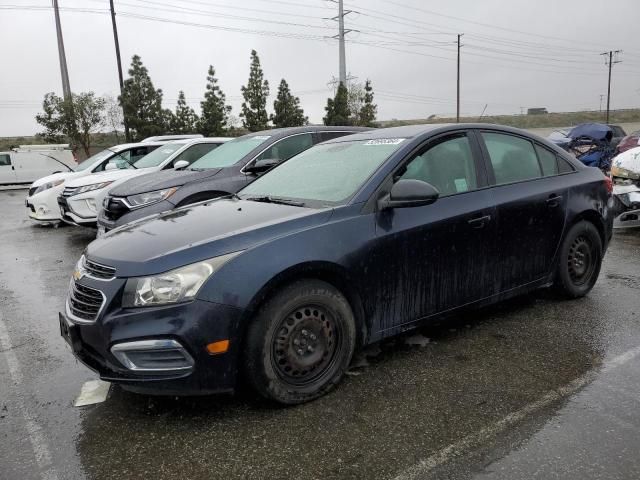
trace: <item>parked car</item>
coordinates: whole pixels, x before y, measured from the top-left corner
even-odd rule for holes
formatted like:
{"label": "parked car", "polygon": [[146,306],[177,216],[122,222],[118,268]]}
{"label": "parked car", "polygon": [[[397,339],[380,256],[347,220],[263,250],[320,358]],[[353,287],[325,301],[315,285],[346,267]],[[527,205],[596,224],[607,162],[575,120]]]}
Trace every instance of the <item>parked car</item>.
{"label": "parked car", "polygon": [[108,148],[75,165],[71,170],[53,174],[38,179],[30,186],[25,203],[29,218],[42,223],[55,223],[61,221],[62,216],[56,199],[63,191],[65,181],[85,177],[94,173],[103,172],[108,164],[115,161],[132,164],[168,141],[151,142],[123,144]]}
{"label": "parked car", "polygon": [[306,126],[262,131],[240,137],[209,153],[183,171],[161,171],[148,175],[131,179],[111,189],[98,216],[99,233],[105,232],[140,218],[197,202],[236,192],[273,166],[320,142],[361,131],[367,130],[361,127],[338,127]]}
{"label": "parked car", "polygon": [[640,146],[640,130],[637,130],[628,135],[621,139],[616,148],[616,153],[622,153],[630,149]]}
{"label": "parked car", "polygon": [[43,176],[59,172],[69,172],[76,164],[68,144],[53,144],[49,145],[24,145],[5,152],[0,152],[0,185],[22,184],[29,183]]}
{"label": "parked car", "polygon": [[614,228],[623,228],[636,227],[640,226],[640,146],[626,150],[614,157],[611,172],[614,185],[615,215]]}
{"label": "parked car", "polygon": [[623,138],[627,136],[626,132],[622,127],[618,125],[608,124],[612,131],[612,136],[610,144],[611,148],[615,149],[619,144]]}
{"label": "parked car", "polygon": [[64,314],[60,313],[61,332],[79,359],[106,379],[134,391],[177,395],[234,390],[239,374],[261,395],[284,404],[296,404],[319,397],[335,387],[347,369],[355,349],[468,307],[484,305],[549,285],[568,298],[586,296],[596,282],[613,227],[608,210],[612,183],[600,170],[587,167],[548,141],[517,129],[481,124],[409,126],[367,131],[316,145],[274,168],[234,195],[170,211],[117,229],[90,244],[74,270]]}
{"label": "parked car", "polygon": [[133,163],[117,160],[108,165],[103,172],[77,179],[67,181],[62,192],[57,199],[63,221],[74,225],[87,226],[95,226],[98,212],[109,190],[127,179],[165,169],[183,168],[230,139],[221,138],[200,138],[169,141],[157,149]]}

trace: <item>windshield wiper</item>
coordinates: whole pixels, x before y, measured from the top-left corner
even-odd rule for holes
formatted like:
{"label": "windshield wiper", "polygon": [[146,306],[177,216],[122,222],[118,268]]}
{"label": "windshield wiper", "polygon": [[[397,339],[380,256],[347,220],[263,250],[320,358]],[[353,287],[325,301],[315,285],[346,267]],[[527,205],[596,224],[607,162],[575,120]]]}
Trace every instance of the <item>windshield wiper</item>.
{"label": "windshield wiper", "polygon": [[245,200],[259,202],[267,203],[280,204],[300,207],[304,207],[306,205],[302,202],[298,202],[293,200],[289,200],[289,199],[270,196],[262,196],[258,197],[251,197],[245,198]]}

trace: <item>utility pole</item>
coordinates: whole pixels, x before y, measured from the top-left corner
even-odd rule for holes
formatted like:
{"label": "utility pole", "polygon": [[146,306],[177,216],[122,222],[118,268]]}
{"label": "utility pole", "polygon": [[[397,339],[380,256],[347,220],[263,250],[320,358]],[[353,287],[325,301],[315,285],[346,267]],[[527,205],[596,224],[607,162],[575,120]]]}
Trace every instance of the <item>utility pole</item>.
{"label": "utility pole", "polygon": [[[613,64],[622,62],[618,58],[618,54],[621,53],[621,50],[616,50],[602,53],[601,55],[605,56],[605,65],[608,65],[608,81],[607,98],[606,119],[605,123],[609,124],[610,110],[611,81],[612,69]],[[615,59],[613,58],[615,54]]]}
{"label": "utility pole", "polygon": [[457,103],[456,118],[456,122],[459,123],[460,121],[460,56],[461,42],[461,38],[464,34],[458,34],[457,37]]}
{"label": "utility pole", "polygon": [[68,73],[66,58],[61,27],[60,17],[59,13],[58,0],[53,0],[53,4],[55,19],[57,38],[59,59],[62,81],[63,96],[66,102],[71,99],[71,92]]}
{"label": "utility pole", "polygon": [[[121,98],[124,93],[124,86],[121,59],[117,29],[116,21],[115,17],[114,0],[110,0],[110,6],[114,38],[116,54],[118,72],[119,78],[120,92]],[[124,113],[124,108],[123,111],[123,120],[125,132],[125,137],[127,142],[131,141],[126,115]]]}
{"label": "utility pole", "polygon": [[602,113],[602,107],[603,99],[605,95],[604,94],[600,94],[600,103],[599,112]]}
{"label": "utility pole", "polygon": [[345,46],[345,35],[353,30],[345,29],[344,24],[344,17],[350,13],[352,13],[352,10],[344,10],[343,0],[329,0],[338,4],[338,15],[330,19],[338,22],[338,34],[332,38],[337,38],[339,41],[339,82],[343,84],[346,88],[347,84],[347,78]]}

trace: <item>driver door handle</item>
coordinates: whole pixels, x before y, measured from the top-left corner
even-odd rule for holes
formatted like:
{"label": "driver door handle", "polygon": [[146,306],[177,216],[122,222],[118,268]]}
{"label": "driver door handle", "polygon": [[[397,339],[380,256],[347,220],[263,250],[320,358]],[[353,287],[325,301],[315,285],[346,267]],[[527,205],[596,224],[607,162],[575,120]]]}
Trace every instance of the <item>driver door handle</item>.
{"label": "driver door handle", "polygon": [[488,223],[491,219],[491,215],[485,215],[479,217],[473,218],[468,220],[468,224],[472,226],[473,228],[478,229],[483,228],[487,222]]}
{"label": "driver door handle", "polygon": [[549,197],[546,201],[547,205],[551,208],[559,206],[561,199],[562,201],[562,196],[554,194],[553,194],[549,196]]}

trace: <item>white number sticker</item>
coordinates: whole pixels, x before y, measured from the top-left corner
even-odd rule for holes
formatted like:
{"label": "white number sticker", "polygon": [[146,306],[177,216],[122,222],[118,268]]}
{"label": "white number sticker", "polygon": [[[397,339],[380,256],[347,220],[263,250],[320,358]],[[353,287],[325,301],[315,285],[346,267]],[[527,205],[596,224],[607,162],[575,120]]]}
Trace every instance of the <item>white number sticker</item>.
{"label": "white number sticker", "polygon": [[397,145],[404,141],[406,139],[404,138],[386,138],[384,139],[378,139],[370,140],[364,143],[364,145]]}

